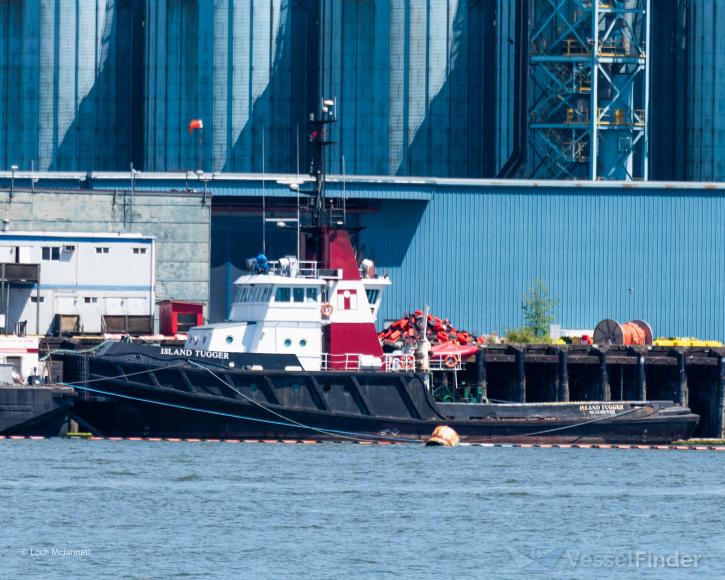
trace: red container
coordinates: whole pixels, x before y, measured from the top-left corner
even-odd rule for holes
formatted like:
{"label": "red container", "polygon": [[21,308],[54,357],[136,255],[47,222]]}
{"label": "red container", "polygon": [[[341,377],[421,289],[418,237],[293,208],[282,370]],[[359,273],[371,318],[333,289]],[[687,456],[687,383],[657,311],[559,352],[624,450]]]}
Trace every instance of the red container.
{"label": "red container", "polygon": [[203,304],[190,302],[171,300],[168,300],[159,302],[159,312],[160,334],[167,336],[171,336],[181,333],[187,333],[191,327],[203,325]]}

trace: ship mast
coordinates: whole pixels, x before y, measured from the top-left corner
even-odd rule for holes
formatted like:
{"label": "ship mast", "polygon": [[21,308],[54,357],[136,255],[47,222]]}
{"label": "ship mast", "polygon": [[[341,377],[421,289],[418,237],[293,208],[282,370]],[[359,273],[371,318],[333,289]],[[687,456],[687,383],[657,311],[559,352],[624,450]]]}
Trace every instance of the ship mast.
{"label": "ship mast", "polygon": [[320,114],[310,113],[311,132],[310,137],[312,155],[310,169],[310,175],[315,178],[315,189],[311,207],[311,214],[310,227],[322,227],[332,225],[334,221],[330,219],[330,209],[327,203],[325,187],[326,175],[326,167],[325,148],[335,143],[329,139],[328,126],[336,122],[336,104],[334,99],[323,99]]}

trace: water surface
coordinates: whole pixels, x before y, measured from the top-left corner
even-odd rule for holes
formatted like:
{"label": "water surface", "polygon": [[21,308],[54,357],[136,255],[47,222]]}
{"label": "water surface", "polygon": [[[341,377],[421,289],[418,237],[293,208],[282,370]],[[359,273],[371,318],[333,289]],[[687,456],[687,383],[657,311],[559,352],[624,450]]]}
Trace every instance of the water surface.
{"label": "water surface", "polygon": [[523,578],[627,578],[637,575],[654,578],[725,577],[725,484],[725,452],[458,447],[454,449],[343,444],[309,445],[57,440],[0,441],[0,578]]}

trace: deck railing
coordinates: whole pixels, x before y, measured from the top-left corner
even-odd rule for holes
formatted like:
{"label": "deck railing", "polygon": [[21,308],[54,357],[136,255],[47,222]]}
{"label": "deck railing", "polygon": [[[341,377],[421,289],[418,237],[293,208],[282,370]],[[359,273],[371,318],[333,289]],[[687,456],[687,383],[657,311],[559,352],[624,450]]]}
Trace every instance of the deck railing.
{"label": "deck railing", "polygon": [[333,354],[327,353],[322,353],[321,358],[321,370],[330,371],[360,371],[361,369],[370,370],[379,370],[387,372],[411,372],[415,371],[416,365],[415,356],[412,354],[384,354],[379,367],[374,364],[375,357],[356,353]]}

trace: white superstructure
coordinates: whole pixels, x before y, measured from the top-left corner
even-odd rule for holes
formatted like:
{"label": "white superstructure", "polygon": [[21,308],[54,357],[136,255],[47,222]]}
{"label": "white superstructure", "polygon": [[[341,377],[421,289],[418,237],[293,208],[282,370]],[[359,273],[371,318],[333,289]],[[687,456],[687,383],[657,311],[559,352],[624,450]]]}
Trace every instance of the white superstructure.
{"label": "white superstructure", "polygon": [[[375,277],[372,263],[361,267],[363,277],[359,280],[343,280],[340,271],[321,271],[316,262],[300,261],[290,256],[275,262],[256,263],[253,259],[249,265],[251,273],[240,277],[234,282],[235,291],[229,321],[191,328],[186,345],[187,349],[282,354],[293,354],[297,356],[304,370],[319,370],[340,361],[331,360],[325,352],[323,341],[323,326],[375,322],[383,291],[391,282],[385,277]],[[381,359],[369,361],[353,352],[348,365],[379,367],[384,363]]]}

